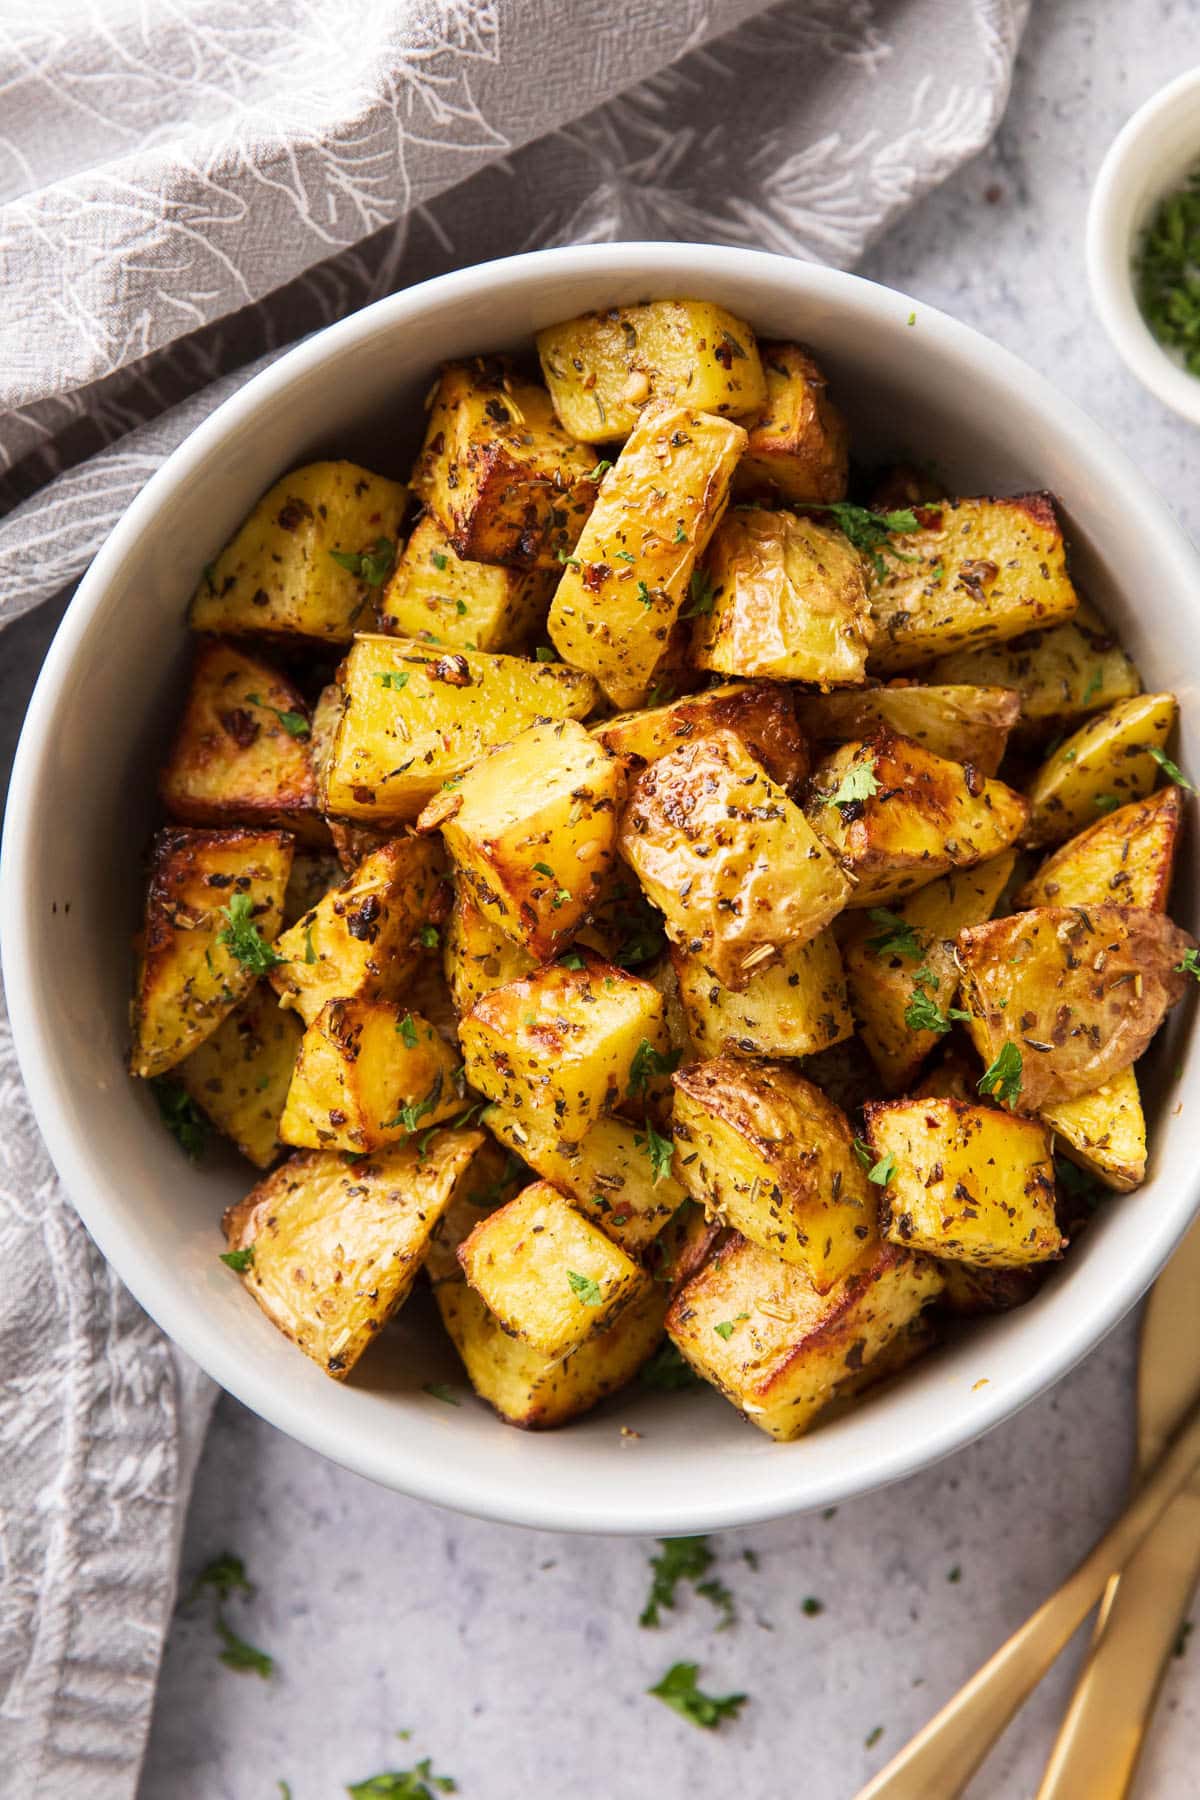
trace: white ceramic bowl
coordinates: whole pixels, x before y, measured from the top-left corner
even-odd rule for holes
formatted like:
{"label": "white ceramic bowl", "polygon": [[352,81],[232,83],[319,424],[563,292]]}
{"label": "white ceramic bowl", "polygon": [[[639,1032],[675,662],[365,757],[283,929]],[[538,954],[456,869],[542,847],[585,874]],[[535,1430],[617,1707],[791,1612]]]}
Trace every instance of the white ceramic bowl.
{"label": "white ceramic bowl", "polygon": [[1177,77],[1134,113],[1113,142],[1101,166],[1089,204],[1086,235],[1086,261],[1093,302],[1112,343],[1133,374],[1163,402],[1192,422],[1200,425],[1200,378],[1189,374],[1153,336],[1137,305],[1133,267],[1140,236],[1159,201],[1178,186],[1200,162],[1200,67]]}
{"label": "white ceramic bowl", "polygon": [[[32,702],[17,758],[4,845],[0,937],[20,1060],[49,1150],[87,1227],[144,1307],[217,1381],[283,1430],[349,1467],[404,1492],[504,1521],[599,1532],[692,1533],[825,1505],[920,1469],[1005,1418],[1080,1359],[1142,1294],[1184,1231],[1200,1192],[1193,1122],[1200,1102],[1200,1061],[1171,1078],[1188,1024],[1176,1017],[1146,1083],[1154,1125],[1152,1175],[1141,1191],[1114,1201],[1030,1306],[974,1328],[845,1417],[792,1446],[772,1445],[711,1391],[662,1396],[634,1387],[573,1428],[538,1436],[509,1429],[468,1397],[455,1409],[421,1392],[426,1380],[462,1379],[419,1294],[402,1315],[389,1355],[380,1345],[346,1386],[333,1383],[276,1332],[218,1261],[220,1212],[251,1180],[244,1167],[190,1168],[158,1121],[152,1097],[124,1074],[130,935],[139,913],[142,849],[153,814],[154,777],[188,653],[183,609],[195,579],[256,498],[289,465],[338,452],[402,473],[419,438],[422,395],[440,358],[527,342],[537,328],[586,309],[655,295],[707,297],[750,319],[763,334],[808,340],[831,375],[862,456],[908,451],[933,456],[962,493],[1051,488],[1066,514],[1075,572],[1153,682],[1181,693],[1184,765],[1199,769],[1200,567],[1177,525],[1135,469],[1089,420],[1014,357],[951,319],[857,278],[765,254],[723,248],[642,244],[555,249],[452,274],[379,303],[302,344],[232,398],[182,445],[144,489],[94,562],[62,624]],[[1195,894],[1185,872],[1174,911],[1195,927]]]}

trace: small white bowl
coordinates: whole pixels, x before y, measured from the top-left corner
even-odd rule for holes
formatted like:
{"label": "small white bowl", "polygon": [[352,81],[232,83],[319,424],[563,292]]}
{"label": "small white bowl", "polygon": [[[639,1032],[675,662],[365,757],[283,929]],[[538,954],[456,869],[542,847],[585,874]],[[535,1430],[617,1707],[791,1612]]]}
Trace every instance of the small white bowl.
{"label": "small white bowl", "polygon": [[1112,144],[1102,164],[1090,199],[1086,233],[1086,263],[1094,306],[1114,346],[1133,374],[1159,399],[1193,423],[1200,424],[1200,377],[1189,374],[1152,333],[1138,307],[1133,264],[1142,232],[1159,201],[1179,186],[1200,163],[1200,71],[1197,67],[1168,84],[1133,114]]}
{"label": "small white bowl", "polygon": [[[155,774],[178,705],[189,646],[183,609],[197,576],[257,498],[284,471],[317,455],[344,454],[401,474],[420,442],[423,394],[440,359],[529,344],[535,330],[581,311],[656,296],[706,297],[747,318],[767,336],[807,340],[828,372],[862,457],[931,456],[963,494],[1050,488],[1062,505],[1077,578],[1154,685],[1180,693],[1183,766],[1200,769],[1200,563],[1179,527],[1136,469],[1086,416],[1014,356],[964,326],[898,293],[811,264],[745,250],[673,244],[609,244],[540,252],[465,270],[397,294],[305,341],[223,404],[152,477],[93,562],[59,630],[29,709],[14,771],[0,870],[0,942],[16,1044],[35,1113],[55,1164],[89,1231],[142,1305],[213,1378],[284,1431],[384,1486],[492,1518],[554,1529],[665,1534],[712,1530],[830,1504],[919,1470],[1010,1415],[1083,1357],[1144,1292],[1184,1232],[1200,1199],[1194,1122],[1200,1109],[1200,1059],[1187,1051],[1192,1007],[1176,1009],[1142,1081],[1151,1123],[1151,1175],[1140,1191],[1112,1199],[1031,1304],[966,1331],[844,1416],[790,1446],[770,1443],[712,1391],[662,1395],[634,1386],[572,1428],[522,1435],[473,1400],[424,1295],[415,1295],[386,1341],[340,1386],[285,1340],[218,1260],[221,1212],[254,1178],[231,1158],[191,1168],[161,1125],[150,1093],[126,1076],[131,935],[141,910],[141,852],[155,816]],[[1194,929],[1199,918],[1193,869],[1183,857],[1173,914]],[[458,1408],[425,1394],[423,1384],[450,1380],[464,1396]]]}

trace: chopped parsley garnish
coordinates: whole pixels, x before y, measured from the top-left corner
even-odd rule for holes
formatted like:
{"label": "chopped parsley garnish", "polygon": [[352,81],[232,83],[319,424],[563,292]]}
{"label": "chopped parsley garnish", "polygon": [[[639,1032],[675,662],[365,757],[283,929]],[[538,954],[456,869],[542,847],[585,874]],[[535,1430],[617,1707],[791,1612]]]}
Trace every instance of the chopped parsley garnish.
{"label": "chopped parsley garnish", "polygon": [[672,1340],[667,1337],[639,1371],[639,1380],[642,1385],[655,1391],[674,1392],[700,1385],[701,1379],[686,1361]]}
{"label": "chopped parsley garnish", "polygon": [[179,1081],[166,1077],[153,1080],[152,1087],[162,1120],[190,1161],[196,1161],[206,1146],[210,1133],[208,1121]]}
{"label": "chopped parsley garnish", "polygon": [[220,1260],[229,1267],[239,1274],[253,1266],[254,1258],[254,1244],[252,1243],[242,1248],[233,1250],[220,1254]]}
{"label": "chopped parsley garnish", "polygon": [[614,465],[610,459],[601,459],[590,472],[586,479],[592,482],[598,482]]}
{"label": "chopped parsley garnish", "polygon": [[253,976],[263,976],[273,968],[287,962],[264,939],[252,916],[253,904],[248,894],[235,894],[231,898],[229,905],[219,910],[227,922],[218,934],[217,942],[228,949],[239,963]]}
{"label": "chopped parsley garnish", "polygon": [[654,605],[654,596],[644,580],[639,579],[637,586],[637,597],[644,608],[649,609]]}
{"label": "chopped parsley garnish", "polygon": [[305,931],[305,963],[310,966],[316,964],[318,960],[318,956],[314,946],[312,936],[314,924],[310,922]]}
{"label": "chopped parsley garnish", "polygon": [[244,697],[248,703],[273,713],[288,734],[299,739],[310,737],[310,724],[305,715],[298,712],[278,709],[263,701],[259,694],[248,694]]}
{"label": "chopped parsley garnish", "polygon": [[615,552],[614,560],[620,560],[631,565],[636,563],[636,557],[630,552],[626,550]]}
{"label": "chopped parsley garnish", "polygon": [[748,1319],[750,1315],[744,1312],[737,1315],[731,1320],[720,1322],[714,1325],[713,1329],[724,1341],[728,1341],[732,1336],[736,1325]]}
{"label": "chopped parsley garnish", "polygon": [[1181,962],[1174,966],[1176,971],[1191,974],[1200,982],[1200,950],[1190,947],[1184,954]]}
{"label": "chopped parsley garnish", "polygon": [[909,1029],[916,1031],[931,1031],[940,1035],[949,1031],[954,1020],[970,1020],[972,1014],[952,1005],[944,1013],[931,998],[930,988],[937,990],[938,980],[927,967],[923,967],[914,974],[914,987],[904,1014],[904,1020]]}
{"label": "chopped parsley garnish", "polygon": [[388,671],[379,674],[378,679],[382,687],[398,691],[406,687],[411,679],[408,671]]}
{"label": "chopped parsley garnish", "polygon": [[871,1147],[861,1138],[856,1136],[853,1140],[853,1151],[864,1170],[868,1170],[873,1166],[875,1159]]}
{"label": "chopped parsley garnish", "polygon": [[582,956],[579,952],[571,950],[558,958],[560,966],[573,971],[582,971],[586,966]]}
{"label": "chopped parsley garnish", "polygon": [[695,1586],[706,1576],[715,1559],[707,1536],[684,1536],[670,1539],[659,1539],[660,1552],[650,1559],[651,1587],[638,1623],[645,1628],[655,1628],[661,1625],[660,1608],[674,1609],[679,1582],[686,1581]]}
{"label": "chopped parsley garnish", "polygon": [[657,1078],[671,1075],[678,1068],[682,1055],[681,1049],[664,1054],[658,1050],[644,1037],[640,1043],[630,1065],[629,1080],[626,1092],[628,1098],[644,1097],[651,1081]]}
{"label": "chopped parsley garnish", "polygon": [[1177,784],[1188,791],[1195,792],[1195,786],[1182,772],[1174,761],[1161,749],[1155,746],[1149,746],[1149,753],[1163,771],[1169,781]]}
{"label": "chopped parsley garnish", "polygon": [[691,576],[689,584],[689,605],[683,610],[681,617],[686,618],[708,616],[713,612],[715,600],[715,590],[707,571],[697,568]]}
{"label": "chopped parsley garnish", "polygon": [[416,1048],[418,1043],[418,1033],[412,1014],[408,1013],[396,1026],[396,1030],[406,1047],[410,1049]]}
{"label": "chopped parsley garnish", "polygon": [[571,1292],[585,1305],[593,1308],[602,1305],[603,1297],[600,1285],[594,1278],[568,1269],[567,1277]]}
{"label": "chopped parsley garnish", "polygon": [[423,1385],[423,1391],[441,1402],[457,1407],[461,1404],[453,1389],[447,1383],[428,1382]]}
{"label": "chopped parsley garnish", "polygon": [[448,558],[445,552],[436,550],[431,553],[431,560],[435,568],[440,572],[444,571],[448,565]]}
{"label": "chopped parsley garnish", "polygon": [[436,949],[441,942],[439,929],[431,924],[427,924],[420,929],[419,936],[420,942],[426,949]]}
{"label": "chopped parsley garnish", "polygon": [[918,962],[924,953],[921,943],[914,928],[898,914],[882,907],[869,908],[868,917],[870,922],[880,927],[880,931],[866,940],[867,947],[877,956],[896,955]]}
{"label": "chopped parsley garnish", "polygon": [[384,1122],[383,1129],[391,1129],[402,1125],[409,1135],[414,1132],[421,1119],[434,1110],[440,1102],[443,1085],[443,1077],[440,1071],[435,1077],[429,1093],[421,1102],[408,1104],[402,1107],[394,1118]]}
{"label": "chopped parsley garnish", "polygon": [[1117,809],[1121,803],[1120,797],[1112,793],[1104,793],[1094,797],[1094,804],[1097,810],[1103,814],[1109,813]]}
{"label": "chopped parsley garnish", "polygon": [[801,1608],[804,1615],[808,1617],[816,1617],[821,1615],[825,1609],[824,1603],[819,1599],[813,1596],[808,1596],[803,1600]]}
{"label": "chopped parsley garnish", "polygon": [[948,1571],[946,1579],[951,1584],[958,1584],[961,1580],[961,1566],[956,1564]]}
{"label": "chopped parsley garnish", "polygon": [[690,1662],[680,1662],[673,1665],[656,1685],[647,1690],[649,1694],[659,1698],[690,1722],[704,1729],[716,1729],[726,1718],[736,1718],[748,1696],[738,1693],[722,1696],[711,1696],[701,1691],[696,1684],[698,1665]]}
{"label": "chopped parsley garnish", "polygon": [[190,1604],[206,1589],[211,1589],[214,1595],[214,1626],[223,1646],[219,1654],[221,1663],[240,1672],[253,1672],[268,1680],[274,1672],[274,1658],[249,1644],[229,1626],[223,1607],[234,1593],[254,1594],[254,1587],[247,1577],[242,1559],[227,1551],[215,1559],[194,1579],[184,1604]]}
{"label": "chopped parsley garnish", "polygon": [[370,587],[382,586],[393,568],[397,548],[391,540],[382,536],[377,538],[371,551],[349,552],[334,550],[327,552],[336,563]]}
{"label": "chopped parsley garnish", "polygon": [[539,873],[551,880],[555,879],[554,871],[551,866],[544,862],[539,861],[532,865],[534,872]]}
{"label": "chopped parsley garnish", "polygon": [[1091,673],[1087,684],[1081,696],[1081,705],[1086,706],[1101,689],[1103,681],[1103,671],[1098,665]]}
{"label": "chopped parsley garnish", "polygon": [[736,1608],[732,1593],[726,1585],[718,1579],[710,1578],[696,1584],[696,1592],[723,1615],[715,1628],[719,1631],[729,1629],[736,1621]]}
{"label": "chopped parsley garnish", "polygon": [[998,1055],[978,1081],[978,1091],[984,1094],[993,1094],[1003,1104],[1013,1106],[1021,1093],[1023,1060],[1021,1050],[1010,1041],[1003,1045]]}
{"label": "chopped parsley garnish", "polygon": [[678,522],[676,528],[673,541],[677,544],[687,541],[687,534],[682,522]]}
{"label": "chopped parsley garnish", "polygon": [[253,1646],[234,1632],[225,1619],[218,1615],[215,1621],[216,1630],[224,1645],[218,1658],[225,1666],[240,1672],[254,1672],[264,1679],[270,1679],[274,1672],[274,1658],[267,1653]]}
{"label": "chopped parsley garnish", "polygon": [[225,1552],[212,1560],[193,1580],[184,1604],[190,1604],[206,1588],[211,1588],[221,1602],[228,1599],[231,1594],[238,1591],[253,1595],[254,1589],[247,1577],[242,1559],[231,1552]]}
{"label": "chopped parsley garnish", "polygon": [[553,663],[558,660],[557,653],[553,648],[546,646],[537,646],[535,653],[535,659],[540,663]]}
{"label": "chopped parsley garnish", "polygon": [[871,763],[861,762],[851,766],[842,777],[838,787],[826,800],[827,804],[842,806],[857,803],[872,797],[878,792],[880,785]]}
{"label": "chopped parsley garnish", "polygon": [[1196,275],[1200,259],[1200,171],[1193,170],[1189,177],[1159,202],[1140,238],[1135,261],[1138,306],[1153,336],[1166,348],[1179,352],[1184,367],[1193,375],[1200,375],[1200,281]]}
{"label": "chopped parsley garnish", "polygon": [[648,1123],[645,1135],[635,1134],[635,1147],[644,1150],[651,1164],[652,1170],[652,1185],[657,1186],[660,1180],[670,1173],[674,1150],[673,1142],[671,1138],[661,1136],[652,1125]]}
{"label": "chopped parsley garnish", "polygon": [[867,1171],[867,1177],[869,1181],[882,1187],[886,1185],[892,1177],[896,1166],[896,1155],[890,1152],[873,1164]]}
{"label": "chopped parsley garnish", "polygon": [[[386,1771],[347,1786],[346,1791],[351,1800],[435,1800],[435,1794],[451,1794],[457,1792],[457,1784],[451,1777],[434,1774],[431,1757],[421,1758],[414,1768],[406,1771]],[[408,1733],[396,1734],[407,1738]]]}
{"label": "chopped parsley garnish", "polygon": [[920,522],[911,509],[900,509],[881,514],[847,502],[809,507],[804,510],[830,514],[834,522],[855,548],[868,559],[878,580],[886,579],[888,571],[881,552],[882,547],[890,545],[891,535],[914,532],[920,529]]}
{"label": "chopped parsley garnish", "polygon": [[456,614],[459,616],[465,616],[468,611],[467,603],[461,599],[456,601]]}
{"label": "chopped parsley garnish", "polygon": [[883,1734],[884,1729],[882,1725],[877,1725],[868,1734],[864,1740],[864,1748],[871,1749],[879,1741]]}

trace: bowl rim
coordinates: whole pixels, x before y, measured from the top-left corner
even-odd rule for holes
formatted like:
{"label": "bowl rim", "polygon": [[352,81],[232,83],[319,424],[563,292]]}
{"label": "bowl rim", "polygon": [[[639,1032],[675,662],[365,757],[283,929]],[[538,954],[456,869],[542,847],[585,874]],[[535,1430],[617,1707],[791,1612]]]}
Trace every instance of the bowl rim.
{"label": "bowl rim", "polygon": [[34,895],[25,876],[38,826],[38,797],[47,774],[48,736],[61,691],[109,581],[146,522],[225,438],[252,419],[258,407],[353,345],[400,328],[442,302],[480,302],[500,282],[543,287],[557,276],[644,276],[655,284],[754,275],[807,305],[851,306],[865,324],[893,330],[919,317],[939,333],[939,351],[954,366],[985,368],[1050,423],[1061,447],[1103,491],[1122,491],[1177,589],[1196,588],[1200,562],[1167,506],[1121,449],[1077,406],[1013,353],[926,303],[851,274],[764,251],[698,244],[641,242],[558,247],[453,271],[389,296],[302,341],[230,396],[173,451],[123,514],[78,586],[45,660],[23,726],[14,765],[0,859],[0,951],[18,1060],[35,1118],[64,1188],[95,1243],[140,1304],[176,1344],[226,1390],[276,1427],[349,1469],[396,1491],[491,1520],[553,1530],[666,1535],[737,1527],[835,1503],[913,1475],[973,1441],[1053,1385],[1098,1344],[1140,1298],[1180,1240],[1200,1200],[1200,1164],[1176,1206],[1154,1212],[1142,1237],[1143,1255],[1123,1263],[1113,1284],[1084,1284],[1069,1323],[1045,1353],[984,1388],[958,1417],[950,1406],[925,1435],[880,1447],[866,1472],[857,1465],[814,1481],[791,1446],[778,1446],[777,1477],[750,1495],[715,1503],[700,1492],[667,1512],[646,1502],[609,1505],[547,1492],[505,1467],[478,1464],[467,1474],[411,1454],[400,1431],[385,1443],[329,1425],[297,1392],[240,1356],[199,1302],[181,1309],[170,1270],[137,1233],[116,1221],[89,1161],[86,1131],[54,1066],[48,1024],[38,1015],[33,948]]}
{"label": "bowl rim", "polygon": [[[1165,129],[1181,114],[1194,119],[1200,83],[1199,65],[1179,75],[1148,98],[1128,119],[1104,155],[1088,204],[1085,231],[1085,261],[1094,308],[1113,347],[1133,376],[1159,400],[1193,424],[1200,424],[1200,379],[1181,368],[1153,335],[1138,306],[1132,274],[1133,243],[1145,215],[1144,178],[1158,163],[1159,141]],[[1151,182],[1157,199],[1178,179],[1184,164],[1171,171],[1164,164],[1161,182]],[[1188,164],[1200,167],[1200,122]]]}

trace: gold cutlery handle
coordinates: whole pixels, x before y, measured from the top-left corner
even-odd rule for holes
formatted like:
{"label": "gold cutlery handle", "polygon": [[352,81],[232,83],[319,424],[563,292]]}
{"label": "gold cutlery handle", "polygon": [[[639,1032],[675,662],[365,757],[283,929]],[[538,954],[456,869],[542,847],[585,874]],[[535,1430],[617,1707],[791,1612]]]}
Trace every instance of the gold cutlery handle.
{"label": "gold cutlery handle", "polygon": [[1112,1573],[1125,1563],[1200,1463],[1200,1404],[1194,1406],[1150,1475],[1118,1520],[1059,1588],[859,1794],[858,1800],[957,1800],[988,1750],[1101,1596]]}
{"label": "gold cutlery handle", "polygon": [[1165,1668],[1178,1640],[1200,1570],[1200,1495],[1194,1483],[1173,1501],[1123,1569],[1101,1631],[1095,1637],[1037,1793],[1037,1800],[1126,1800]]}

